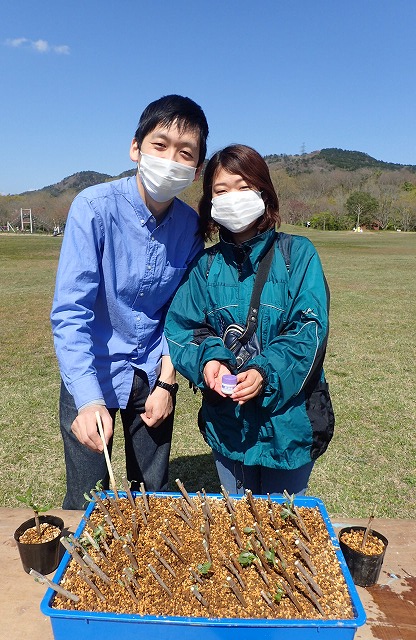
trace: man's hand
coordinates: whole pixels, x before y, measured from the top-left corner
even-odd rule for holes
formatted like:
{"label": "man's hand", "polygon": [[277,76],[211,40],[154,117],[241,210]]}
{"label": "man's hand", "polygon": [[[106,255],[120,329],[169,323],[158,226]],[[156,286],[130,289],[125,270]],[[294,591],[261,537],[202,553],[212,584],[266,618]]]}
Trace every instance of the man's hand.
{"label": "man's hand", "polygon": [[103,453],[103,445],[98,430],[96,417],[95,413],[98,411],[101,418],[106,443],[107,445],[113,433],[113,421],[106,407],[101,405],[90,405],[81,410],[71,426],[72,431],[80,442],[94,452]]}
{"label": "man's hand", "polygon": [[205,365],[203,373],[204,379],[206,386],[215,391],[223,397],[228,397],[221,391],[222,379],[222,375],[229,375],[230,371],[228,367],[222,363],[215,360],[211,360]]}
{"label": "man's hand", "polygon": [[141,416],[144,423],[149,427],[157,428],[173,411],[173,401],[170,392],[160,387],[155,387],[151,394],[148,397],[145,404],[145,412]]}
{"label": "man's hand", "polygon": [[255,369],[250,369],[237,375],[237,385],[231,397],[233,400],[238,401],[241,405],[260,394],[263,388],[263,378],[259,371]]}

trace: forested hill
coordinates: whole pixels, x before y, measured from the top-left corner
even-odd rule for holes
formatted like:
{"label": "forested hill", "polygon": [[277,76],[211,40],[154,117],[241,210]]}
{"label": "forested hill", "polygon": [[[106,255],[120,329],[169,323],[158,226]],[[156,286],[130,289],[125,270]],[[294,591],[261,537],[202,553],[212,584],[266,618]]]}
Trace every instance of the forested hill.
{"label": "forested hill", "polygon": [[358,151],[352,151],[335,148],[327,148],[307,154],[295,155],[285,155],[287,154],[265,156],[266,161],[270,164],[282,164],[293,168],[297,167],[299,171],[313,171],[314,169],[327,170],[336,168],[351,171],[356,171],[364,168],[396,171],[406,169],[416,173],[416,165],[408,165],[391,163],[378,160],[365,153]]}
{"label": "forested hill", "polygon": [[[416,230],[416,165],[396,164],[377,160],[364,152],[328,148],[298,155],[276,154],[264,156],[270,168],[272,180],[278,192],[282,221],[294,224],[303,224],[309,221],[320,226],[322,219],[324,228],[352,228],[357,217],[356,212],[358,206],[363,215],[368,208],[372,217],[370,221],[361,214],[360,223],[380,228],[400,228],[404,230]],[[15,195],[0,196],[0,226],[4,230],[8,224],[18,228],[22,209],[31,209],[36,230],[50,231],[55,225],[64,226],[71,203],[78,192],[89,186],[126,176],[134,176],[136,169],[131,169],[115,177],[93,171],[81,171],[65,178],[57,183],[38,190]],[[181,197],[196,209],[201,195],[203,181],[199,180],[186,189]]]}

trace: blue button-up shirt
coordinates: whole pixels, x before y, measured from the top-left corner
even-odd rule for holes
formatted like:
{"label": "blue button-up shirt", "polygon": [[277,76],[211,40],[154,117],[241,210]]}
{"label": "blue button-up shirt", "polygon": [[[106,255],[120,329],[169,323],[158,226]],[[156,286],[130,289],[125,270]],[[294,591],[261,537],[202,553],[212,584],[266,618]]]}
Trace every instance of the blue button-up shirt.
{"label": "blue button-up shirt", "polygon": [[134,366],[146,372],[151,390],[160,371],[161,357],[169,351],[162,331],[166,310],[190,262],[203,247],[202,239],[197,235],[198,217],[194,209],[175,198],[162,221],[158,224],[142,200],[137,187],[136,176],[90,187],[79,194],[73,202],[67,220],[58,268],[51,318],[55,348],[64,384],[72,395],[78,408],[94,400],[103,400],[109,408],[125,408],[131,391]]}

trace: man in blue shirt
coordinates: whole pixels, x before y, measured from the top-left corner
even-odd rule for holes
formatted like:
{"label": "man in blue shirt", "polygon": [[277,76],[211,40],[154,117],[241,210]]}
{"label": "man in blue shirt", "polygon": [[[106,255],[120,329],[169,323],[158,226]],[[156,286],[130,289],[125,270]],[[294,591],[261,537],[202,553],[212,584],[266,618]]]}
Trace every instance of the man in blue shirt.
{"label": "man in blue shirt", "polygon": [[143,112],[130,149],[130,158],[138,164],[137,176],[88,187],[76,197],[69,212],[59,262],[51,318],[55,348],[61,373],[60,420],[65,452],[67,491],[63,504],[65,509],[83,509],[85,496],[101,478],[108,487],[108,475],[101,438],[97,430],[96,411],[100,414],[106,442],[111,453],[115,414],[120,411],[124,432],[127,476],[136,490],[142,481],[149,492],[167,490],[169,459],[177,385],[163,330],[167,308],[190,262],[203,248],[196,211],[175,197],[199,176],[205,156],[208,125],[202,109],[188,98],[171,94],[151,103]]}

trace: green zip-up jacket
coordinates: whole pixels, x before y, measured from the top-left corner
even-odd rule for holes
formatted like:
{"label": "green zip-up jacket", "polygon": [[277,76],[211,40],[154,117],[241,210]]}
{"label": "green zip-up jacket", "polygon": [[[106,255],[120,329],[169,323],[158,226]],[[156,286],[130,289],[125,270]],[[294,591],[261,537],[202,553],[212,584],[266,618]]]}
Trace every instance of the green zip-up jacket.
{"label": "green zip-up jacket", "polygon": [[228,458],[240,461],[247,465],[259,465],[274,468],[295,469],[318,457],[326,448],[332,436],[334,421],[327,388],[322,369],[328,334],[329,293],[319,257],[313,245],[307,238],[292,235],[289,273],[281,252],[275,248],[272,264],[261,295],[256,332],[262,351],[244,365],[243,369],[256,368],[262,373],[265,382],[262,394],[242,405],[205,388],[202,371],[208,361],[217,360],[226,363],[233,372],[236,365],[235,355],[225,346],[221,336],[231,323],[245,325],[255,277],[260,260],[279,235],[273,230],[269,230],[238,246],[221,238],[214,257],[208,257],[213,248],[208,249],[193,263],[172,302],[166,320],[165,331],[173,364],[178,371],[202,391],[203,398],[199,421],[208,445]]}

